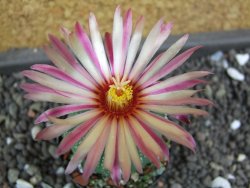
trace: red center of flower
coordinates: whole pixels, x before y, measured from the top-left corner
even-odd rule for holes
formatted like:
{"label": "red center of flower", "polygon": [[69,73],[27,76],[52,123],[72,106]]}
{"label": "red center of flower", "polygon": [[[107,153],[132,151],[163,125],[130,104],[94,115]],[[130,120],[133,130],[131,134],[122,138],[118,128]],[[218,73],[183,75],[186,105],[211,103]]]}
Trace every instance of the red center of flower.
{"label": "red center of flower", "polygon": [[133,110],[136,104],[136,94],[134,90],[133,91],[133,86],[131,85],[129,80],[124,82],[120,82],[120,81],[114,78],[112,78],[112,80],[111,84],[106,85],[103,89],[104,92],[100,92],[100,100],[101,106],[105,112],[111,114],[109,115],[122,116],[120,115],[125,116],[133,112]]}

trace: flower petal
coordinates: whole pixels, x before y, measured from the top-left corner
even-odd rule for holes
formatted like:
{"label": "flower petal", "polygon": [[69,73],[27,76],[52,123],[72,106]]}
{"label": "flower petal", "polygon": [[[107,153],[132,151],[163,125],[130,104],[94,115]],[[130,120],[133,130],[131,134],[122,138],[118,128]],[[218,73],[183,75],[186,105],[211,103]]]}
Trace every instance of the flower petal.
{"label": "flower petal", "polygon": [[44,50],[46,54],[53,63],[61,70],[66,73],[70,75],[75,79],[80,81],[81,83],[85,83],[88,87],[92,88],[97,84],[95,81],[89,74],[77,61],[70,53],[66,56],[71,56],[71,58],[69,59],[64,59],[66,58],[61,55],[60,56],[59,50],[53,48],[45,45]]}
{"label": "flower petal", "polygon": [[140,173],[144,172],[143,171],[140,158],[139,157],[138,152],[136,146],[134,142],[134,140],[129,129],[129,125],[125,120],[124,130],[126,141],[128,151],[130,155],[131,161],[132,159],[133,164],[138,172]]}
{"label": "flower petal", "polygon": [[85,84],[81,83],[79,79],[77,80],[76,80],[66,73],[57,68],[56,67],[44,64],[36,64],[31,66],[31,69],[39,71],[47,74],[48,75],[49,75],[64,81],[78,87],[85,89],[92,90],[92,89]]}
{"label": "flower petal", "polygon": [[76,94],[87,97],[95,97],[95,95],[94,93],[80,88],[72,85],[68,83],[63,81],[39,72],[30,70],[27,70],[22,72],[23,75],[40,84],[53,89],[54,90],[64,91],[67,92]]}
{"label": "flower petal", "polygon": [[98,139],[93,147],[92,147],[87,156],[87,158],[84,165],[82,177],[83,177],[85,185],[87,185],[90,176],[94,171],[101,157],[104,150],[105,145],[109,134],[110,128],[110,126],[106,126],[102,132],[102,133]]}
{"label": "flower petal", "polygon": [[157,157],[148,147],[147,143],[143,142],[144,140],[144,138],[141,138],[141,137],[138,132],[137,133],[134,129],[134,125],[131,124],[131,122],[129,122],[129,128],[132,136],[136,144],[143,154],[158,168],[160,167],[160,163]]}
{"label": "flower petal", "polygon": [[110,132],[107,143],[105,150],[104,159],[104,167],[110,171],[112,171],[113,165],[114,165],[115,157],[116,140],[117,136],[117,122],[116,118],[113,118],[110,126],[111,126]]}
{"label": "flower petal", "polygon": [[138,121],[141,125],[148,133],[160,147],[162,150],[165,156],[166,157],[160,160],[169,160],[169,150],[166,144],[152,129],[144,122],[139,119],[137,119]]}
{"label": "flower petal", "polygon": [[113,52],[114,68],[113,66],[114,73],[117,79],[119,79],[122,74],[121,69],[121,68],[123,65],[121,64],[122,58],[122,51],[123,33],[123,21],[121,15],[121,11],[120,6],[117,6],[116,10],[115,11],[113,25],[112,40]]}
{"label": "flower petal", "polygon": [[83,122],[91,118],[92,118],[100,113],[100,111],[96,109],[92,110],[85,112],[72,116],[69,117],[65,119],[61,119],[51,116],[46,117],[53,123],[59,125],[65,125],[78,124]]}
{"label": "flower petal", "polygon": [[161,113],[175,115],[180,114],[184,114],[201,115],[207,115],[208,113],[206,111],[199,109],[183,106],[171,106],[155,105],[143,105],[142,108],[145,109],[156,112]]}
{"label": "flower petal", "polygon": [[170,121],[158,116],[151,113],[140,110],[138,110],[137,113],[137,117],[143,121],[148,122],[146,123],[155,130],[164,135],[169,139],[174,141],[187,147],[193,151],[194,151],[196,145],[194,140],[192,136],[185,130],[181,127],[173,122]]}
{"label": "flower petal", "polygon": [[143,102],[149,100],[153,101],[156,100],[173,100],[182,99],[193,96],[193,95],[199,91],[196,90],[177,90],[179,91],[174,91],[158,94],[150,94],[142,97],[139,99]]}
{"label": "flower petal", "polygon": [[[130,8],[126,13],[124,17],[123,32],[122,47],[122,51],[121,68],[121,73],[125,72],[124,71],[126,58],[127,56],[128,48],[130,41],[132,30],[132,12]],[[121,75],[122,77],[122,74]]]}
{"label": "flower petal", "polygon": [[60,143],[60,144],[57,149],[56,152],[57,155],[61,155],[69,151],[73,146],[73,145],[86,135],[86,134],[95,124],[100,118],[101,114],[98,115],[92,118],[87,121],[84,122],[76,128],[63,138],[63,139]]}
{"label": "flower petal", "polygon": [[118,156],[119,162],[122,172],[123,179],[125,183],[129,180],[130,175],[131,171],[131,161],[128,150],[125,137],[125,133],[124,128],[125,124],[124,123],[124,119],[122,118],[120,122],[118,122],[119,127],[118,140]]}
{"label": "flower petal", "polygon": [[140,124],[134,117],[130,117],[129,122],[130,120],[130,126],[133,130],[134,131],[136,136],[135,140],[139,141],[136,139],[137,138],[141,140],[142,144],[140,144],[138,145],[142,152],[145,152],[145,150],[140,146],[144,145],[146,147],[146,151],[145,155],[149,157],[150,160],[158,167],[159,163],[158,158],[155,162],[155,159],[151,157],[148,153],[148,152],[152,153],[151,152],[157,157],[163,158],[163,153],[161,149],[154,139],[148,134]]}
{"label": "flower petal", "polygon": [[77,22],[75,26],[75,33],[71,33],[69,36],[69,45],[72,49],[75,54],[80,61],[80,62],[88,72],[97,82],[97,83],[102,84],[103,79],[102,79],[100,67],[97,60],[95,58],[91,43],[87,35],[80,24],[80,23]]}
{"label": "flower petal", "polygon": [[107,125],[108,121],[108,116],[104,116],[101,120],[99,120],[96,124],[89,132],[86,136],[85,138],[79,146],[76,152],[70,161],[65,171],[66,174],[72,173],[73,171],[84,158],[91,149],[100,136],[103,130]]}
{"label": "flower petal", "polygon": [[195,105],[203,106],[206,105],[212,105],[214,104],[210,101],[206,99],[190,97],[184,97],[186,98],[176,99],[159,100],[148,100],[142,101],[143,104],[156,105],[190,105],[188,104]]}
{"label": "flower petal", "polygon": [[114,65],[113,53],[112,38],[112,37],[110,33],[106,32],[104,38],[104,43],[107,56],[109,60],[111,71],[112,75],[114,75],[114,67],[113,69]]}
{"label": "flower petal", "polygon": [[91,40],[93,47],[94,50],[96,54],[97,58],[100,63],[100,67],[102,72],[105,77],[105,78],[108,82],[111,76],[110,69],[107,59],[107,58],[104,47],[101,35],[99,31],[98,25],[94,14],[92,13],[90,13],[89,20],[89,25]]}
{"label": "flower petal", "polygon": [[143,95],[144,94],[151,93],[159,93],[164,92],[164,88],[173,87],[178,84],[186,81],[195,79],[206,76],[212,73],[205,71],[192,71],[194,72],[190,72],[179,75],[172,77],[169,78],[156,84],[151,86],[147,88],[142,90]]}
{"label": "flower petal", "polygon": [[156,61],[154,61],[154,63],[150,65],[150,67],[143,75],[138,81],[139,84],[141,84],[145,82],[149,79],[155,74],[167,63],[179,52],[186,42],[188,38],[188,35],[185,35],[176,42],[162,54],[160,58]]}
{"label": "flower petal", "polygon": [[[144,83],[141,80],[141,83],[143,83],[141,87],[145,88],[150,85],[157,81],[158,80],[162,78],[173,71],[174,70],[183,64],[196,50],[201,48],[201,46],[198,46],[191,48],[182,53],[174,58],[170,61],[162,68]],[[151,65],[151,63],[149,67],[152,66],[154,64]],[[146,74],[145,72],[144,74]]]}
{"label": "flower petal", "polygon": [[27,100],[28,99],[35,101],[44,101],[57,103],[68,104],[95,104],[97,103],[92,100],[85,98],[73,97],[73,98],[65,96],[57,95],[59,94],[47,93],[43,92],[41,93],[35,93],[27,94],[24,96]]}
{"label": "flower petal", "polygon": [[[80,114],[82,117],[83,118],[77,121],[75,116],[74,116],[70,118],[65,119],[69,122],[66,124],[55,124],[48,127],[47,127],[39,132],[36,137],[36,139],[41,140],[50,140],[54,138],[58,137],[69,130],[77,126],[78,124],[93,118],[93,117],[97,117],[96,116],[101,113],[96,111],[97,110],[94,110],[90,111]],[[49,117],[47,118],[51,120],[51,117]],[[74,117],[74,120],[73,118]]]}
{"label": "flower petal", "polygon": [[50,116],[57,117],[66,115],[72,113],[90,109],[94,108],[98,105],[94,105],[88,104],[90,105],[82,104],[76,105],[65,105],[49,109],[44,112],[35,120],[35,124],[48,121],[48,118],[46,117]]}
{"label": "flower petal", "polygon": [[142,74],[140,74],[147,65],[153,56],[165,40],[169,34],[172,26],[172,24],[168,24],[166,27],[168,29],[165,30],[164,28],[164,37],[162,37],[161,32],[162,27],[165,27],[165,26],[163,23],[162,19],[158,21],[150,32],[144,43],[139,56],[132,69],[129,75],[129,79],[137,80],[137,78]]}
{"label": "flower petal", "polygon": [[129,44],[127,56],[125,66],[124,72],[122,80],[125,81],[127,78],[130,72],[136,56],[139,48],[142,37],[142,35],[144,24],[144,18],[142,15],[138,20],[135,27],[135,30],[132,36],[131,40]]}

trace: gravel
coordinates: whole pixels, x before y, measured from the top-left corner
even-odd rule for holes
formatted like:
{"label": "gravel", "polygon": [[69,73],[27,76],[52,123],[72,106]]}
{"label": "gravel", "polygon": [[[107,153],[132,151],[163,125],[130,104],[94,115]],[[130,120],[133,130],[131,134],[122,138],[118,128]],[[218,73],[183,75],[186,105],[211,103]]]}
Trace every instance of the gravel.
{"label": "gravel", "polygon": [[[232,50],[226,53],[220,51],[213,55],[188,62],[179,70],[174,73],[178,73],[195,70],[207,70],[215,73],[208,78],[208,84],[205,86],[198,86],[197,89],[205,88],[203,94],[198,94],[214,101],[214,107],[206,107],[210,115],[205,117],[199,117],[191,118],[191,125],[182,125],[193,135],[197,142],[197,151],[194,153],[183,147],[173,143],[170,150],[171,154],[171,158],[164,173],[159,178],[152,187],[189,188],[211,187],[213,182],[219,178],[228,182],[230,186],[240,188],[249,187],[250,173],[250,161],[248,156],[250,156],[250,89],[249,85],[250,81],[250,65],[249,60],[245,63],[239,64],[239,55],[236,60],[236,54],[250,54],[250,49],[246,49],[241,51]],[[0,75],[0,124],[1,128],[0,135],[0,187],[24,187],[53,188],[59,187],[72,188],[76,187],[72,182],[70,177],[62,174],[67,164],[62,158],[56,158],[54,152],[58,144],[58,140],[43,142],[33,141],[36,135],[39,127],[34,127],[33,121],[37,115],[53,105],[46,103],[33,102],[23,99],[24,92],[17,86],[26,80],[20,74],[16,73],[9,75]],[[228,67],[232,68],[244,75],[244,79],[236,80],[228,75]],[[232,123],[236,120],[240,122],[240,128],[238,125],[232,129]],[[137,181],[138,177],[135,173],[130,181]]]}

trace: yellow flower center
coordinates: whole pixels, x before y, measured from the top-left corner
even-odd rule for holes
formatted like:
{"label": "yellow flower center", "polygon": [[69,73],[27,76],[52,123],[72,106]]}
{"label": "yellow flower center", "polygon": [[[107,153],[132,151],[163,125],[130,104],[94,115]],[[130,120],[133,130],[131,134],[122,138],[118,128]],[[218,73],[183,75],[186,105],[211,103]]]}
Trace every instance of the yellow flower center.
{"label": "yellow flower center", "polygon": [[107,93],[107,100],[109,108],[113,110],[119,110],[125,107],[129,104],[133,97],[133,90],[131,85],[129,85],[130,81],[130,80],[123,82],[119,81],[121,80],[117,80],[114,78],[112,78],[114,84],[110,85],[109,87],[110,87]]}

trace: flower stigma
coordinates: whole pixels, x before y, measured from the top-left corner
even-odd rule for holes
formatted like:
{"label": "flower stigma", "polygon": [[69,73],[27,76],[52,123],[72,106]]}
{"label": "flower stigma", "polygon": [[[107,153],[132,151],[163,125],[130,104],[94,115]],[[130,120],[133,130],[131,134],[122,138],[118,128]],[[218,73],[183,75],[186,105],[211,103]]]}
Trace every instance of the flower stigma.
{"label": "flower stigma", "polygon": [[129,105],[131,101],[133,98],[133,89],[131,85],[129,84],[130,82],[130,80],[125,81],[123,82],[118,79],[115,79],[113,76],[112,78],[113,84],[111,85],[109,85],[109,89],[107,92],[107,100],[110,110],[115,110],[113,111],[121,110]]}

